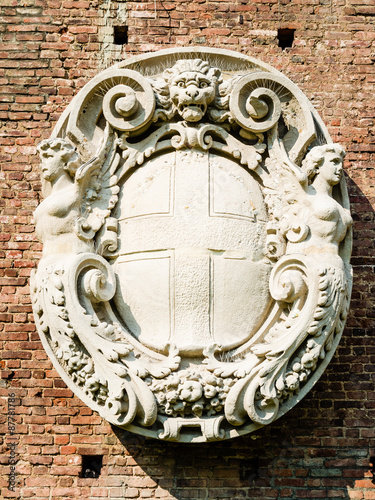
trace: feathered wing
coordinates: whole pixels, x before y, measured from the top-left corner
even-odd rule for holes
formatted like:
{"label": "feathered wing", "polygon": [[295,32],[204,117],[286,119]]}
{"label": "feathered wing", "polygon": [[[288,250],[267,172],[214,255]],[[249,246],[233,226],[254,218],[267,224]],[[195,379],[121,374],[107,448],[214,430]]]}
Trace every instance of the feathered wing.
{"label": "feathered wing", "polygon": [[81,216],[77,222],[77,230],[80,238],[88,240],[94,238],[95,234],[101,229],[110,215],[112,208],[117,204],[119,187],[117,185],[117,177],[114,175],[120,159],[120,155],[117,151],[117,136],[111,126],[107,123],[102,140],[94,157],[82,165],[76,172],[75,181],[78,185],[82,201],[82,209]]}
{"label": "feathered wing", "polygon": [[306,209],[307,195],[305,190],[307,186],[307,178],[305,173],[288,156],[281,141],[278,136],[276,124],[268,133],[268,146],[269,156],[266,161],[266,169],[262,176],[263,183],[265,188],[265,199],[271,219],[270,225],[278,232],[280,236],[285,237],[290,241],[296,242],[300,241],[306,237],[308,230],[301,216]]}

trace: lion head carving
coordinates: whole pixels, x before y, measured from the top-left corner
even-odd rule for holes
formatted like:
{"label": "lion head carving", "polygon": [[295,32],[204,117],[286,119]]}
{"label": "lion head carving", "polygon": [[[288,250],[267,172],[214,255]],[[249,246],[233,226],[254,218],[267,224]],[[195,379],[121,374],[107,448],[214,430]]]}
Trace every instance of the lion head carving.
{"label": "lion head carving", "polygon": [[222,81],[220,69],[212,67],[206,62],[199,59],[192,60],[180,60],[171,68],[164,71],[163,76],[169,87],[170,97],[174,109],[186,122],[197,122],[201,120],[205,114],[209,105],[215,100],[217,85]]}

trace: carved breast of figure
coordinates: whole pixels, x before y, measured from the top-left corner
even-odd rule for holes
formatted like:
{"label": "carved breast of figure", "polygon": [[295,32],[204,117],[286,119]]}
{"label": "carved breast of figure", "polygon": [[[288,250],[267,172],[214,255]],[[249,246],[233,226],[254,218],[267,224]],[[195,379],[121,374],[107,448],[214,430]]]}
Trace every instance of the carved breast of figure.
{"label": "carved breast of figure", "polygon": [[306,205],[302,207],[299,213],[299,218],[306,226],[306,238],[301,241],[293,242],[289,242],[288,247],[289,252],[303,252],[308,254],[325,252],[338,256],[339,252],[340,243],[345,239],[348,229],[352,224],[352,220],[349,210],[345,209],[333,198],[325,194],[308,196],[306,200]]}
{"label": "carved breast of figure", "polygon": [[72,233],[74,227],[74,223],[77,217],[80,202],[77,191],[74,188],[68,187],[45,199],[37,208],[34,213],[34,218],[36,225],[36,234],[43,242],[44,236],[50,235],[57,236],[68,233]]}
{"label": "carved breast of figure", "polygon": [[[294,84],[266,64],[233,52],[204,48],[196,49],[173,49],[128,60],[98,75],[78,93],[58,123],[53,135],[65,141],[67,149],[75,148],[80,160],[68,196],[48,197],[36,212],[37,231],[44,245],[44,256],[32,281],[34,317],[42,342],[63,379],[81,399],[111,423],[140,434],[169,441],[200,442],[226,439],[252,432],[284,415],[311,389],[329,361],[339,341],[348,310],[351,282],[348,200],[344,179],[337,179],[334,195],[314,199],[308,188],[302,162],[323,143],[331,144],[328,132],[310,103]],[[55,252],[62,235],[74,242],[63,254]]]}
{"label": "carved breast of figure", "polygon": [[[346,234],[348,226],[350,226],[352,221],[349,210],[344,208],[332,198],[326,195],[327,196],[317,196],[313,201],[311,210],[313,215],[317,222],[315,223],[317,235],[321,238],[338,245],[344,238]],[[314,226],[314,221],[310,223]]]}

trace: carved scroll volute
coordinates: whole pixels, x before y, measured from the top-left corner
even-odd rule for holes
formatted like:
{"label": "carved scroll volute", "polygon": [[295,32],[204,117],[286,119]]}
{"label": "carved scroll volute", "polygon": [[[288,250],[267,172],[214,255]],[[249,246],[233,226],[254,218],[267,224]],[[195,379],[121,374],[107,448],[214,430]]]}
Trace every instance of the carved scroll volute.
{"label": "carved scroll volute", "polygon": [[105,95],[103,101],[103,113],[105,118],[114,128],[123,132],[133,132],[138,130],[147,125],[151,118],[155,108],[155,100],[152,88],[149,82],[145,79],[138,79],[131,78],[132,72],[127,70],[127,75],[123,77],[124,81],[128,82],[127,85],[121,84],[112,87]]}
{"label": "carved scroll volute", "polygon": [[263,133],[271,129],[278,121],[283,114],[283,121],[287,123],[288,131],[284,140],[284,146],[291,159],[298,163],[302,158],[308,147],[316,139],[315,127],[311,113],[300,90],[288,80],[272,73],[260,72],[243,76],[235,85],[230,96],[230,109],[236,122],[246,130],[256,133]]}
{"label": "carved scroll volute", "polygon": [[267,132],[279,119],[281,114],[281,105],[279,96],[270,88],[265,87],[264,85],[273,81],[267,73],[258,73],[255,75],[248,75],[240,79],[232,91],[230,99],[230,109],[237,123],[247,130],[257,133]]}
{"label": "carved scroll volute", "polygon": [[67,135],[77,147],[85,162],[94,154],[102,132],[99,125],[102,116],[116,130],[129,133],[142,130],[151,121],[155,108],[155,96],[150,82],[137,72],[127,69],[110,69],[93,79],[81,92],[76,99],[67,124]]}

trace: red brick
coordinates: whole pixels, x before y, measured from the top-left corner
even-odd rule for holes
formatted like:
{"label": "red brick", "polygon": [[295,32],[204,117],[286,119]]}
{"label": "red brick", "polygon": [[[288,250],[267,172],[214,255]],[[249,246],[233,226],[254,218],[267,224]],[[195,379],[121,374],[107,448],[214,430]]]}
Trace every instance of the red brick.
{"label": "red brick", "polygon": [[[279,498],[348,498],[356,500],[372,500],[375,489],[369,470],[370,456],[375,456],[373,427],[375,394],[373,387],[375,308],[374,239],[375,235],[374,42],[374,0],[350,0],[331,3],[327,0],[263,0],[228,2],[224,0],[126,1],[129,43],[123,47],[119,61],[131,55],[174,46],[208,45],[219,49],[230,48],[261,59],[283,71],[314,101],[334,140],[343,143],[348,152],[345,167],[350,178],[349,188],[355,221],[354,264],[355,283],[349,322],[338,351],[321,381],[299,405],[281,419],[258,431],[256,440],[244,437],[223,444],[181,445],[161,443],[114,430],[73,395],[46,358],[33,325],[28,288],[30,274],[41,254],[41,245],[36,242],[30,217],[40,198],[39,161],[34,154],[36,143],[49,135],[56,121],[78,90],[98,72],[103,63],[104,46],[101,28],[117,22],[119,2],[72,0],[2,0],[0,8],[0,179],[2,194],[0,201],[0,314],[1,348],[0,365],[4,386],[0,384],[0,405],[11,387],[20,392],[22,403],[18,409],[20,494],[7,491],[4,472],[0,474],[1,497],[45,499],[82,498],[234,498],[274,499]],[[79,478],[80,463],[69,464],[66,460],[79,458],[77,454],[104,454],[104,466],[99,479]],[[296,28],[294,47],[284,50],[277,46],[277,30],[281,27]],[[253,473],[254,461],[259,460],[259,467]]]}

